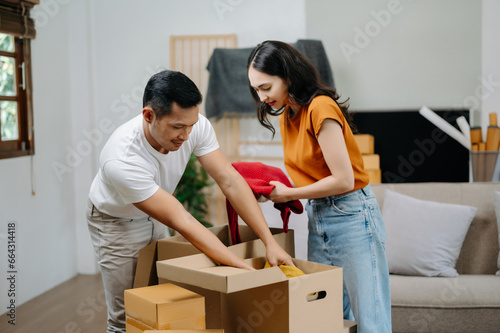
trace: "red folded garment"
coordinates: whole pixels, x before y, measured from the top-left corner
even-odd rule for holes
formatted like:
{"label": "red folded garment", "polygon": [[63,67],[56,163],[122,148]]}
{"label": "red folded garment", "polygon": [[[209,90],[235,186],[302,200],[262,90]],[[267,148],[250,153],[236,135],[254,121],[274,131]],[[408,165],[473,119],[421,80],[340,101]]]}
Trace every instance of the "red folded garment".
{"label": "red folded garment", "polygon": [[[231,164],[243,177],[247,182],[257,199],[264,195],[265,197],[271,193],[275,186],[268,183],[271,181],[279,181],[289,187],[293,187],[283,171],[279,168],[271,166],[258,162],[235,162]],[[298,214],[303,213],[303,208],[302,204],[298,199],[284,203],[275,203],[274,207],[280,211],[283,222],[283,229],[285,233],[288,232],[288,222],[292,211]],[[232,240],[232,244],[237,244],[242,242],[239,234],[238,221],[238,214],[226,198],[226,208],[228,217],[228,221]]]}

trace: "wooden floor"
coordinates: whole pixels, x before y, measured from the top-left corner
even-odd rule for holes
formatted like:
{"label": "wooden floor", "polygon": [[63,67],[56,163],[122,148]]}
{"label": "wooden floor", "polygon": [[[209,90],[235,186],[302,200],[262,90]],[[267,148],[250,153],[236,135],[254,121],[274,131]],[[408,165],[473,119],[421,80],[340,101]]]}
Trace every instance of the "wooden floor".
{"label": "wooden floor", "polygon": [[97,275],[80,275],[17,307],[15,326],[8,323],[9,318],[4,313],[0,317],[0,332],[5,333],[83,333],[104,333],[106,329],[106,307],[101,277],[98,273]]}

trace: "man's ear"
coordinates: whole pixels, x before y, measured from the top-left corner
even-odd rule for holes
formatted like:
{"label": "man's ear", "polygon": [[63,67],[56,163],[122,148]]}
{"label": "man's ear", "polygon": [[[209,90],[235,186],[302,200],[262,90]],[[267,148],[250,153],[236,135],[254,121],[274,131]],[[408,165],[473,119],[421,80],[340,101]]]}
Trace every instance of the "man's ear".
{"label": "man's ear", "polygon": [[143,117],[146,122],[151,123],[152,120],[154,116],[154,111],[149,107],[145,107],[142,111]]}

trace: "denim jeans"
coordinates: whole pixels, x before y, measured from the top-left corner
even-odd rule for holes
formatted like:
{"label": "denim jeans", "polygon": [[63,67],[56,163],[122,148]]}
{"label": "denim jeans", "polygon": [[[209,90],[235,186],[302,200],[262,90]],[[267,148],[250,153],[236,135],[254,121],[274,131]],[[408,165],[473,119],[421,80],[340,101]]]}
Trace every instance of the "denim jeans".
{"label": "denim jeans", "polygon": [[133,288],[133,283],[139,251],[152,242],[166,237],[166,226],[156,220],[147,217],[139,220],[114,217],[98,211],[89,200],[87,208],[87,216],[88,226],[95,252],[101,272],[104,287],[108,316],[108,324],[107,333],[125,333],[124,290]]}
{"label": "denim jeans", "polygon": [[385,229],[378,204],[369,185],[367,187],[345,194],[316,199],[309,199],[306,207],[309,221],[308,260],[319,263],[342,267],[343,271],[344,307],[344,319],[356,320],[358,333],[391,332],[391,304],[388,266],[385,254]]}

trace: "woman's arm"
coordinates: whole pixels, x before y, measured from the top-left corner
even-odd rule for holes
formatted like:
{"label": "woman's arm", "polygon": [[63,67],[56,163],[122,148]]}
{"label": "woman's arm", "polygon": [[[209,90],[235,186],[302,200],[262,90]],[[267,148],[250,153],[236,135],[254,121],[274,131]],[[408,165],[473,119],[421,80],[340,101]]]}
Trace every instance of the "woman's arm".
{"label": "woman's arm", "polygon": [[350,191],[354,188],[354,174],[340,124],[336,120],[330,119],[324,119],[318,135],[318,141],[322,151],[325,160],[330,170],[331,175],[309,185],[297,188],[290,188],[278,181],[272,181],[271,184],[276,186],[268,199],[278,203],[299,199],[308,199],[319,198],[344,193]]}
{"label": "woman's arm", "polygon": [[261,209],[257,202],[253,193],[248,184],[238,171],[237,172],[221,151],[218,149],[208,154],[197,158],[201,164],[219,186],[224,194],[228,199],[235,210],[242,219],[255,233],[263,242],[266,247],[266,256],[271,266],[283,264],[290,265],[294,265],[291,256],[285,251],[281,247],[275,240],[270,231]]}

